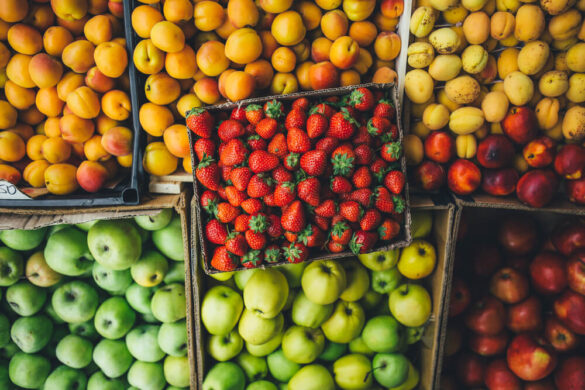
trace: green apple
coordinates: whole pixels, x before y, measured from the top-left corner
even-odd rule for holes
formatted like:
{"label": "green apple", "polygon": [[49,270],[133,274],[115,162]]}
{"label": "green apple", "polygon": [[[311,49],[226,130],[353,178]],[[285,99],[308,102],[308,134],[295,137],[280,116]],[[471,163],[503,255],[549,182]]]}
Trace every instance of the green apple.
{"label": "green apple", "polygon": [[258,381],[250,383],[246,388],[246,390],[278,390],[277,386],[271,382],[264,380],[260,380],[262,381]]}
{"label": "green apple", "polygon": [[130,368],[128,372],[127,379],[129,384],[141,390],[161,390],[165,387],[166,383],[162,364],[149,362],[135,361]]}
{"label": "green apple", "polygon": [[139,314],[139,319],[142,319],[142,323],[143,322],[151,324],[160,324],[160,321],[155,318],[154,315],[150,314],[141,314],[140,316]]}
{"label": "green apple", "polygon": [[218,272],[213,274],[209,274],[209,276],[215,280],[222,282],[225,282],[231,279],[238,272],[245,272],[243,271],[233,271],[229,272]]}
{"label": "green apple", "polygon": [[[255,273],[260,270],[256,268],[252,269],[248,269],[234,272],[233,275],[234,280],[237,287],[240,291],[244,290],[245,286],[254,273]],[[219,274],[211,274],[214,275],[222,275],[225,273],[221,273]]]}
{"label": "green apple", "polygon": [[360,354],[350,354],[340,358],[333,363],[333,371],[336,383],[341,389],[362,390],[369,389],[372,383],[372,375],[370,375],[372,369],[372,365],[368,357]]}
{"label": "green apple", "polygon": [[125,291],[125,297],[127,301],[132,308],[139,313],[144,314],[148,314],[153,315],[150,307],[152,297],[154,294],[157,288],[150,288],[141,286],[133,282]]}
{"label": "green apple", "polygon": [[242,338],[236,330],[232,330],[231,332],[223,336],[217,335],[212,335],[208,338],[207,345],[207,350],[211,356],[213,358],[218,361],[227,361],[235,357],[242,351],[244,343]]}
{"label": "green apple", "polygon": [[400,252],[399,249],[392,249],[394,250],[374,252],[363,254],[359,254],[358,258],[363,265],[367,268],[374,271],[381,271],[392,268],[397,264]]}
{"label": "green apple", "polygon": [[347,279],[346,287],[339,297],[345,301],[351,302],[360,300],[365,295],[369,288],[370,282],[368,271],[356,260],[350,260],[342,263],[344,269],[346,274],[346,281]]}
{"label": "green apple", "polygon": [[306,267],[303,273],[301,281],[303,291],[309,300],[315,303],[323,305],[329,304],[336,301],[346,286],[346,276],[345,271],[341,265],[337,262],[332,260],[326,260],[322,261],[317,261],[313,262]]}
{"label": "green apple", "polygon": [[29,354],[22,352],[18,352],[10,359],[9,368],[9,375],[11,382],[17,386],[28,389],[38,389],[42,386],[49,374],[51,369],[51,364],[45,357],[34,354]]}
{"label": "green apple", "polygon": [[375,352],[368,347],[364,340],[362,336],[359,336],[353,340],[349,343],[349,351],[352,353],[356,353],[365,355],[369,356],[374,355]]}
{"label": "green apple", "polygon": [[91,253],[97,262],[110,269],[115,270],[123,270],[127,269],[139,259],[142,251],[142,239],[138,231],[134,225],[128,221],[124,220],[100,220],[90,228],[87,237],[87,242]]}
{"label": "green apple", "polygon": [[402,324],[408,327],[418,327],[424,325],[430,317],[431,311],[431,298],[427,290],[418,284],[407,283],[400,286],[391,293],[389,297],[389,309],[393,316]]}
{"label": "green apple", "polygon": [[70,333],[80,336],[87,339],[94,340],[98,338],[99,336],[95,328],[93,321],[89,320],[89,321],[77,323],[72,323],[68,324]]}
{"label": "green apple", "polygon": [[29,251],[39,246],[44,239],[48,229],[49,228],[43,227],[38,229],[28,230],[15,229],[13,230],[6,230],[0,231],[0,240],[8,247],[17,251]]}
{"label": "green apple", "polygon": [[372,271],[371,288],[376,292],[383,294],[389,293],[393,290],[398,286],[402,279],[402,275],[396,267],[382,271]]}
{"label": "green apple", "polygon": [[331,362],[334,361],[340,357],[346,352],[348,345],[344,344],[327,341],[325,348],[321,354],[320,354],[318,359]]}
{"label": "green apple", "polygon": [[103,337],[109,339],[118,339],[126,335],[133,326],[136,319],[136,315],[124,298],[118,297],[111,297],[102,303],[97,310],[94,319],[94,325],[98,333]]}
{"label": "green apple", "polygon": [[52,270],[46,262],[43,252],[39,251],[32,254],[28,259],[25,266],[25,275],[29,282],[40,287],[49,287],[54,285],[61,281],[62,275]]}
{"label": "green apple", "polygon": [[173,216],[173,209],[167,208],[155,215],[148,215],[138,216],[134,217],[136,224],[142,228],[149,231],[154,231],[159,230],[167,226],[170,222]]}
{"label": "green apple", "polygon": [[288,384],[288,390],[335,390],[335,385],[334,381],[328,370],[324,366],[316,364],[305,366],[298,371],[291,379]]}
{"label": "green apple", "polygon": [[223,335],[229,333],[237,324],[243,309],[243,300],[240,294],[228,287],[224,286],[216,286],[207,291],[201,304],[201,320],[207,331],[212,334],[219,335]]}
{"label": "green apple", "polygon": [[414,344],[420,340],[425,330],[425,326],[421,326],[419,327],[407,327],[406,330],[406,341],[408,345]]}
{"label": "green apple", "polygon": [[102,289],[107,291],[111,294],[116,295],[124,294],[126,290],[132,283],[132,279],[129,270],[113,270],[104,266],[97,262],[95,262],[92,268],[92,275],[95,282]]}
{"label": "green apple", "polygon": [[186,298],[184,285],[179,283],[173,283],[160,288],[154,294],[152,298],[151,305],[152,314],[161,322],[174,322],[186,317]]}
{"label": "green apple", "polygon": [[277,266],[276,269],[283,273],[286,278],[288,282],[289,288],[296,288],[301,286],[301,280],[303,272],[307,265],[306,261],[301,263],[287,264],[281,266]]}
{"label": "green apple", "polygon": [[289,311],[292,307],[294,301],[299,290],[293,289],[294,290],[289,290],[289,294],[288,295],[287,300],[283,308],[283,311]]}
{"label": "green apple", "polygon": [[364,309],[364,310],[369,311],[370,311],[378,307],[383,295],[371,289],[369,289],[359,302]]}
{"label": "green apple", "polygon": [[7,345],[10,341],[10,322],[9,320],[4,314],[0,313],[0,348],[2,348]]}
{"label": "green apple", "polygon": [[87,390],[126,390],[126,386],[122,380],[107,377],[103,372],[99,371],[93,373],[89,379],[87,385]]}
{"label": "green apple", "polygon": [[249,381],[254,381],[262,379],[266,377],[268,372],[267,363],[265,357],[260,357],[254,356],[250,354],[246,351],[242,351],[236,358],[235,360],[240,367],[241,367]]}
{"label": "green apple", "polygon": [[325,337],[321,329],[315,329],[298,326],[291,326],[284,334],[282,342],[282,349],[287,359],[299,364],[307,364],[312,362],[317,359],[319,355],[323,352],[325,345]]}
{"label": "green apple", "polygon": [[125,341],[103,339],[94,347],[93,354],[93,361],[106,376],[110,378],[118,378],[128,371],[129,368],[133,361],[133,357],[128,350]]}
{"label": "green apple", "polygon": [[411,213],[411,234],[413,239],[419,238],[423,238],[429,236],[431,232],[433,224],[433,216],[431,211],[424,210],[413,210]]}
{"label": "green apple", "polygon": [[254,356],[265,356],[271,353],[277,349],[281,345],[282,339],[284,333],[282,330],[276,334],[276,335],[266,342],[262,344],[252,344],[246,341],[246,350]]}
{"label": "green apple", "polygon": [[47,298],[46,289],[41,288],[26,281],[21,281],[9,287],[6,291],[6,300],[11,309],[20,316],[30,316],[36,314],[43,306]]}
{"label": "green apple", "polygon": [[167,383],[173,386],[180,387],[188,387],[190,383],[190,368],[189,361],[187,356],[177,357],[171,356],[167,356],[164,361],[163,366],[164,377],[165,377]]}
{"label": "green apple", "polygon": [[401,354],[393,354],[379,353],[374,356],[372,363],[374,379],[382,386],[389,388],[398,386],[402,384],[407,380],[409,368],[409,361]]}
{"label": "green apple", "polygon": [[80,371],[74,369],[67,366],[61,365],[56,368],[47,378],[43,386],[43,390],[61,390],[65,389],[70,390],[86,390],[87,379],[85,375]]}
{"label": "green apple", "polygon": [[94,224],[98,222],[98,220],[94,220],[90,221],[81,223],[75,224],[76,227],[82,230],[87,232]]}
{"label": "green apple", "polygon": [[275,336],[282,330],[284,323],[284,318],[282,314],[270,319],[263,318],[257,315],[252,311],[246,308],[241,315],[238,327],[238,331],[241,336],[246,342],[257,345],[266,343]]}
{"label": "green apple", "polygon": [[89,250],[87,242],[87,234],[79,230],[72,226],[68,226],[50,235],[46,243],[44,251],[44,256],[47,264],[55,271],[61,274],[69,276],[79,276],[91,270],[93,263],[93,258]]}
{"label": "green apple", "polygon": [[145,287],[152,287],[158,285],[163,281],[165,276],[168,271],[168,263],[166,258],[158,252],[153,250],[149,250],[142,254],[139,260],[131,266],[130,270],[132,279],[138,284]]}
{"label": "green apple", "polygon": [[10,381],[8,369],[8,365],[4,365],[0,366],[0,388],[3,389],[9,389],[12,387],[12,383]]}
{"label": "green apple", "polygon": [[165,354],[159,346],[157,339],[159,330],[159,326],[153,325],[140,325],[133,329],[127,334],[125,339],[128,350],[133,357],[138,360],[148,362],[156,362],[164,358]]}
{"label": "green apple", "polygon": [[266,358],[269,371],[272,376],[277,380],[281,382],[288,382],[301,367],[301,365],[290,360],[285,356],[282,349],[278,349],[270,354]]}
{"label": "green apple", "polygon": [[422,239],[416,239],[407,247],[403,249],[397,266],[398,270],[407,278],[415,280],[423,278],[431,274],[434,269],[436,262],[436,250],[432,244]]}
{"label": "green apple", "polygon": [[9,248],[5,247],[0,247],[0,286],[9,286],[15,283],[23,276],[24,272],[24,262],[22,256],[18,253]]}
{"label": "green apple", "polygon": [[172,260],[179,261],[184,261],[185,257],[184,252],[182,230],[180,217],[176,214],[171,221],[164,228],[157,230],[152,233],[152,241],[157,249],[164,255]]}
{"label": "green apple", "polygon": [[50,341],[53,330],[53,324],[48,317],[41,315],[37,315],[35,316],[18,318],[12,325],[11,330],[11,339],[24,353],[36,353],[45,347],[48,343]]}
{"label": "green apple", "polygon": [[338,301],[333,313],[329,319],[323,323],[321,327],[328,340],[339,343],[348,343],[360,334],[364,325],[365,319],[365,315],[361,306],[356,302],[352,302]]}
{"label": "green apple", "polygon": [[0,349],[0,355],[3,359],[8,360],[12,358],[16,353],[20,351],[20,350],[16,344],[11,341],[10,341]]}
{"label": "green apple", "polygon": [[60,340],[64,337],[69,334],[67,326],[61,325],[54,325],[51,334],[49,341],[45,347],[43,352],[45,356],[51,358],[52,362],[54,359],[56,362],[56,348]]}
{"label": "green apple", "polygon": [[287,301],[289,291],[288,282],[282,273],[273,268],[263,270],[259,270],[252,275],[244,287],[243,294],[244,306],[249,310],[261,317],[267,319],[273,318],[280,313]]}
{"label": "green apple", "polygon": [[292,306],[291,319],[297,325],[312,328],[317,328],[331,316],[334,308],[333,304],[322,305],[314,303],[306,297],[305,293],[301,289],[296,296]]}
{"label": "green apple", "polygon": [[391,316],[377,316],[368,320],[362,332],[362,337],[368,348],[376,352],[388,353],[397,351],[400,345],[401,340],[404,336],[405,330],[401,324],[396,319]]}
{"label": "green apple", "polygon": [[238,365],[232,362],[221,362],[216,364],[210,369],[205,378],[202,385],[202,390],[244,390],[246,381],[244,372]]}
{"label": "green apple", "polygon": [[409,361],[408,373],[406,381],[399,385],[398,386],[389,388],[389,390],[412,390],[416,388],[419,383],[420,379],[420,375],[418,369],[416,368]]}
{"label": "green apple", "polygon": [[186,325],[186,320],[182,320],[172,323],[162,323],[158,332],[157,341],[159,346],[166,354],[179,357],[187,354],[188,345]]}
{"label": "green apple", "polygon": [[163,280],[165,284],[180,283],[185,283],[185,267],[184,262],[180,262],[176,261],[171,263],[168,271],[165,276]]}
{"label": "green apple", "polygon": [[92,362],[93,344],[89,341],[77,335],[71,334],[61,339],[57,345],[56,350],[56,356],[60,362],[74,369],[80,369],[88,366]]}

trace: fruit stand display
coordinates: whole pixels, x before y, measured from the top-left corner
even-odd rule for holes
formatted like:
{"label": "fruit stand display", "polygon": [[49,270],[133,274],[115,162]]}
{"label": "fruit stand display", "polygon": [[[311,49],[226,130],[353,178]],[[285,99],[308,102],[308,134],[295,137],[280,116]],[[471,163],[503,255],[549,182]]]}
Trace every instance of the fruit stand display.
{"label": "fruit stand display", "polygon": [[[449,236],[454,218],[453,205],[436,206],[426,198],[413,201],[413,243],[405,248],[367,254],[343,260],[327,260],[286,265],[265,269],[255,269],[207,275],[203,273],[203,259],[195,244],[192,257],[200,264],[194,267],[194,304],[197,346],[198,381],[201,389],[278,389],[287,385],[289,390],[334,389],[435,389],[437,361],[441,355],[440,331],[444,299],[448,282]],[[197,226],[193,225],[193,242],[197,242]],[[191,206],[194,211],[198,202],[195,198]]]}
{"label": "fruit stand display", "polygon": [[411,177],[417,188],[426,191],[436,191],[446,188],[456,195],[468,195],[480,191],[495,196],[515,195],[520,201],[533,207],[542,207],[550,203],[564,185],[562,198],[585,205],[585,149],[582,144],[585,139],[585,65],[585,28],[583,22],[584,3],[580,1],[546,1],[532,2],[483,0],[426,0],[417,2],[411,15],[410,28],[413,39],[407,50],[409,70],[405,77],[405,92],[411,102],[408,112],[412,118],[405,146],[413,172]]}
{"label": "fruit stand display", "polygon": [[[190,269],[188,250],[184,244],[188,236],[184,196],[167,196],[133,208],[96,210],[89,213],[78,210],[69,210],[63,214],[38,214],[33,209],[24,214],[2,214],[3,228],[9,226],[13,230],[0,230],[0,267],[0,388],[7,390],[18,388],[37,389],[125,389],[129,386],[140,389],[195,388],[195,369],[192,358],[194,354],[190,327],[191,319],[187,314],[191,307],[191,298]],[[27,230],[13,229],[17,226]]]}

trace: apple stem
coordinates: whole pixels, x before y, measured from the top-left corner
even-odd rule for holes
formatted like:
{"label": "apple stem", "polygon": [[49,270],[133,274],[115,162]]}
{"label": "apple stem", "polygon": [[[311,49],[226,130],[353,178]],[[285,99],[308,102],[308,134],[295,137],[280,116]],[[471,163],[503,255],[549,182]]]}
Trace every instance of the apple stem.
{"label": "apple stem", "polygon": [[364,379],[364,383],[365,382],[367,381],[369,376],[376,370],[378,369],[385,368],[386,366],[386,364],[384,362],[381,366],[373,368],[367,373]]}

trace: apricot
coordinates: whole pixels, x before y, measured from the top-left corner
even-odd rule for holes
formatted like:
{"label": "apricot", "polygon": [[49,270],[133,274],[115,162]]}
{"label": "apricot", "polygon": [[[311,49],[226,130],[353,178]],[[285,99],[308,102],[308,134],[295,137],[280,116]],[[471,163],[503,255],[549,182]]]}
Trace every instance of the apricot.
{"label": "apricot", "polygon": [[41,148],[42,158],[52,164],[60,163],[65,161],[70,158],[72,149],[70,144],[63,139],[58,137],[54,138],[47,138],[42,141]]}
{"label": "apricot", "polygon": [[6,22],[11,23],[19,22],[26,18],[29,10],[29,5],[27,1],[17,0],[2,0],[0,3],[0,18]]}
{"label": "apricot", "polygon": [[392,69],[388,67],[382,67],[377,69],[372,78],[372,82],[375,83],[395,83],[397,79],[397,73]]}
{"label": "apricot", "polygon": [[101,143],[103,147],[106,151],[112,155],[117,156],[123,156],[132,153],[133,139],[133,134],[131,130],[125,127],[119,126],[107,130],[102,136]]}
{"label": "apricot", "polygon": [[63,71],[62,64],[47,54],[43,53],[39,53],[32,57],[29,63],[28,71],[31,78],[38,88],[54,87],[61,78]]}
{"label": "apricot", "polygon": [[4,41],[7,40],[7,34],[8,30],[11,26],[12,25],[8,23],[0,18],[0,40]]}
{"label": "apricot", "polygon": [[131,18],[132,22],[133,29],[139,37],[144,38],[150,38],[150,33],[153,26],[157,23],[164,20],[162,13],[154,7],[146,5],[140,5],[133,10]]}
{"label": "apricot", "polygon": [[297,92],[299,88],[298,81],[293,73],[277,73],[274,77],[271,84],[270,92],[275,95],[278,94],[282,95]]}
{"label": "apricot", "polygon": [[98,162],[94,161],[83,161],[77,169],[76,175],[76,179],[80,187],[86,191],[92,193],[99,191],[103,187],[109,176],[106,167]]}
{"label": "apricot", "polygon": [[398,55],[400,53],[401,43],[400,37],[394,32],[381,32],[376,39],[374,45],[374,49],[377,57],[383,60],[390,61],[395,59]]}
{"label": "apricot", "polygon": [[48,167],[44,172],[45,186],[50,193],[58,195],[64,195],[69,194],[78,189],[78,184],[76,178],[76,173],[77,169],[74,165],[68,164],[61,163],[57,164],[54,164]]}
{"label": "apricot", "polygon": [[179,97],[181,90],[179,82],[163,72],[148,76],[145,85],[145,91],[146,97],[150,102],[161,105],[169,104]]}
{"label": "apricot", "polygon": [[[226,39],[235,31],[237,30],[237,26],[236,28],[227,17],[224,17],[224,20],[222,24],[218,27],[217,27],[213,33],[215,36],[215,38],[209,40],[219,40],[219,36],[220,37],[225,40]],[[206,32],[210,34],[213,32]],[[201,35],[201,32],[200,34],[197,35]]]}
{"label": "apricot", "polygon": [[321,89],[337,87],[339,83],[339,74],[336,68],[332,63],[327,61],[323,61],[315,64],[310,67],[309,72],[309,77],[312,89]]}
{"label": "apricot", "polygon": [[34,27],[38,30],[42,32],[55,23],[55,15],[52,10],[50,5],[46,4],[34,4],[30,12],[24,22]]}
{"label": "apricot", "polygon": [[62,55],[63,64],[70,68],[77,73],[86,73],[89,69],[95,65],[94,56],[95,46],[90,42],[86,40],[78,40],[71,43],[64,48]]}
{"label": "apricot", "polygon": [[184,118],[186,118],[187,113],[190,109],[204,106],[195,93],[189,93],[184,95],[177,101],[176,108],[177,112]]}
{"label": "apricot", "polygon": [[218,41],[210,41],[205,43],[198,49],[196,57],[198,68],[207,76],[216,77],[229,67],[229,59],[226,57],[224,44]]}
{"label": "apricot", "polygon": [[237,28],[242,28],[246,26],[254,26],[258,23],[259,17],[259,13],[255,3],[251,0],[229,0],[227,8],[227,14],[228,18],[233,25]]}
{"label": "apricot", "polygon": [[376,13],[373,18],[373,21],[379,31],[395,31],[397,27],[399,20],[399,18],[389,18],[379,13]]}
{"label": "apricot", "polygon": [[133,60],[136,67],[140,72],[147,74],[154,74],[159,72],[164,68],[165,62],[165,53],[154,45],[150,39],[143,39],[136,46],[133,55]]}
{"label": "apricot", "polygon": [[106,76],[96,67],[92,67],[88,72],[85,77],[85,84],[89,87],[95,91],[100,93],[104,93],[114,88],[115,84],[115,79]]}
{"label": "apricot", "polygon": [[292,46],[297,44],[305,38],[306,30],[301,15],[295,11],[287,11],[277,15],[274,20],[271,26],[271,33],[279,44],[285,46]]}
{"label": "apricot", "polygon": [[28,71],[28,66],[32,57],[26,55],[20,54],[16,54],[12,56],[6,67],[6,74],[8,79],[14,82],[18,85],[24,88],[31,88],[35,87],[35,83],[32,80]]}
{"label": "apricot", "polygon": [[190,0],[165,0],[163,7],[163,14],[166,20],[173,22],[187,21],[191,19],[194,14],[194,10],[193,5]]}
{"label": "apricot", "polygon": [[[227,79],[230,74],[236,71],[235,69],[227,69],[223,72],[222,72],[217,81],[216,85],[208,81],[209,87],[204,85],[200,86],[196,84],[193,87],[193,91],[197,94],[196,86],[200,93],[206,94],[206,91],[202,91],[203,87],[209,90],[208,95],[209,93],[208,99],[211,100],[216,98],[215,93],[216,88],[222,96],[228,98],[225,90],[226,84]],[[203,78],[199,80],[207,79],[208,78]],[[221,97],[217,96],[217,100]]]}
{"label": "apricot", "polygon": [[294,70],[296,63],[296,56],[293,50],[287,47],[279,47],[273,54],[271,58],[271,62],[274,69],[278,72],[286,73],[291,72]]}
{"label": "apricot", "polygon": [[153,142],[147,145],[143,159],[143,166],[147,173],[157,176],[164,176],[173,173],[177,169],[178,163],[178,158],[169,152],[169,151],[163,142]]}
{"label": "apricot", "polygon": [[221,27],[226,19],[225,11],[221,5],[214,1],[205,0],[196,3],[194,7],[194,23],[198,30],[203,31],[212,31]]}
{"label": "apricot", "polygon": [[376,38],[378,33],[376,26],[372,22],[366,21],[360,21],[352,23],[349,29],[349,36],[361,46],[359,47],[366,47],[373,43]]}
{"label": "apricot", "polygon": [[361,75],[365,75],[373,65],[373,59],[369,51],[360,47],[358,57],[356,62],[354,63],[353,68]]}
{"label": "apricot", "polygon": [[191,161],[191,156],[189,155],[182,160],[182,166],[186,173],[192,173],[193,171],[193,169]]}
{"label": "apricot", "polygon": [[314,62],[310,61],[307,61],[297,66],[295,73],[298,83],[301,89],[306,90],[312,90],[309,75],[309,71]]}
{"label": "apricot", "polygon": [[262,42],[255,30],[248,28],[241,28],[232,33],[228,38],[225,45],[225,54],[228,59],[238,64],[245,64],[255,61],[262,53]]}
{"label": "apricot", "polygon": [[279,46],[271,32],[266,30],[263,30],[259,32],[263,47],[262,56],[265,59],[270,60],[273,53]]}
{"label": "apricot", "polygon": [[321,9],[316,5],[312,2],[308,1],[301,1],[295,8],[300,14],[303,20],[303,22],[307,30],[310,31],[315,29],[319,27],[322,14]]}
{"label": "apricot", "polygon": [[113,37],[113,28],[112,24],[110,20],[107,16],[103,15],[96,15],[87,21],[84,27],[84,34],[86,39],[96,46],[102,43],[110,41]]}
{"label": "apricot", "polygon": [[[19,119],[26,124],[33,126],[40,124],[46,117],[45,115],[38,110],[36,106],[33,106],[28,109],[23,111],[20,111],[19,115]],[[2,110],[0,106],[0,115]]]}
{"label": "apricot", "polygon": [[12,166],[7,164],[0,164],[0,178],[1,180],[5,180],[15,185],[16,185],[20,182],[21,178],[21,174],[19,170]]}
{"label": "apricot", "polygon": [[330,51],[332,43],[328,38],[323,37],[319,37],[312,42],[311,51],[311,56],[312,60],[317,62],[326,61],[330,60]]}
{"label": "apricot", "polygon": [[60,124],[60,117],[51,117],[46,119],[44,123],[44,134],[48,137],[60,137],[61,135]]}
{"label": "apricot", "polygon": [[64,104],[66,104],[60,99],[59,99],[56,87],[48,87],[46,88],[41,88],[37,91],[35,102],[37,107],[40,112],[49,117],[53,117],[57,116],[62,113]]}
{"label": "apricot", "polygon": [[38,188],[44,186],[44,176],[45,170],[51,165],[45,160],[41,159],[30,162],[25,168],[23,172],[23,179],[29,183],[33,187]]}
{"label": "apricot", "polygon": [[0,68],[5,68],[8,63],[10,59],[11,55],[11,53],[9,49],[4,44],[0,42]]}
{"label": "apricot", "polygon": [[152,42],[156,47],[165,52],[170,53],[181,51],[185,44],[185,36],[180,27],[173,23],[168,21],[160,21],[153,26],[150,33]]}
{"label": "apricot", "polygon": [[277,14],[285,11],[291,7],[293,0],[259,0],[258,4],[266,13],[273,14]]}
{"label": "apricot", "polygon": [[177,157],[182,158],[190,155],[190,150],[188,134],[188,130],[185,125],[180,124],[176,124],[169,127],[164,131],[163,138],[165,144],[170,153]]}
{"label": "apricot", "polygon": [[325,10],[331,10],[337,8],[342,4],[342,0],[316,0],[315,3],[321,8]]}
{"label": "apricot", "polygon": [[87,13],[89,8],[89,4],[87,0],[51,0],[51,5],[55,13],[58,17],[67,21],[74,21],[82,19]]}
{"label": "apricot", "polygon": [[57,84],[57,90],[58,96],[61,100],[66,101],[68,95],[76,89],[84,85],[84,79],[83,75],[77,73],[71,72],[67,72],[61,79]]}
{"label": "apricot", "polygon": [[90,17],[90,15],[85,15],[81,20],[70,21],[57,17],[57,25],[58,25],[67,29],[75,36],[79,36],[83,35],[83,29],[87,21]]}
{"label": "apricot", "polygon": [[26,148],[24,140],[20,136],[15,133],[11,131],[2,131],[0,134],[0,160],[8,162],[16,162],[20,160],[25,156],[26,152]]}
{"label": "apricot", "polygon": [[341,69],[349,69],[357,62],[360,51],[359,45],[349,36],[343,36],[336,39],[331,46],[329,56],[332,64]]}
{"label": "apricot", "polygon": [[42,150],[42,144],[48,137],[41,134],[32,136],[27,142],[26,145],[26,154],[30,160],[39,160],[43,159]]}
{"label": "apricot", "polygon": [[127,54],[125,48],[120,44],[113,42],[107,42],[103,43],[100,43],[96,48],[94,52],[94,60],[97,67],[104,75],[113,78],[117,78],[121,76],[126,69],[128,62]]}
{"label": "apricot", "polygon": [[254,91],[255,85],[255,81],[253,76],[243,71],[235,71],[228,76],[226,82],[225,90],[227,98],[233,101],[236,101],[250,97]]}
{"label": "apricot", "polygon": [[35,104],[36,93],[34,89],[24,88],[20,87],[15,83],[9,80],[7,80],[4,87],[4,93],[7,100],[13,107],[20,110],[24,110],[30,107]]}
{"label": "apricot", "polygon": [[74,114],[66,114],[59,120],[59,125],[61,132],[61,137],[66,141],[70,143],[83,143],[92,137],[95,131],[95,126],[94,122],[88,119],[81,118]]}
{"label": "apricot", "polygon": [[[133,155],[131,154],[129,154],[125,156],[117,156],[116,159],[117,163],[122,167],[128,168],[132,167],[133,161]],[[112,160],[107,160],[110,161]]]}
{"label": "apricot", "polygon": [[100,104],[98,95],[90,88],[86,86],[82,86],[77,88],[67,96],[67,106],[73,113],[81,118],[90,119],[97,117],[100,111]]}
{"label": "apricot", "polygon": [[108,0],[89,0],[88,3],[88,13],[92,15],[102,14],[106,12],[108,9]]}
{"label": "apricot", "polygon": [[165,68],[167,73],[172,77],[176,79],[191,79],[197,71],[196,54],[190,46],[186,45],[181,51],[174,53],[168,53],[165,58]]}
{"label": "apricot", "polygon": [[34,55],[43,49],[43,40],[41,35],[35,28],[25,24],[14,24],[8,31],[7,36],[8,42],[12,49],[19,53],[29,55]]}
{"label": "apricot", "polygon": [[174,123],[174,118],[172,112],[166,107],[147,102],[141,106],[139,112],[139,120],[142,127],[147,133],[155,137],[159,137],[163,135],[164,130]]}
{"label": "apricot", "polygon": [[357,71],[353,70],[344,70],[340,75],[340,85],[341,87],[354,85],[360,84],[361,80],[360,74]]}
{"label": "apricot", "polygon": [[109,129],[115,127],[116,127],[120,124],[118,122],[110,118],[103,113],[99,113],[101,114],[95,119],[95,127],[97,131],[100,135],[102,135]]}
{"label": "apricot", "polygon": [[336,9],[337,10],[330,11],[324,14],[322,18],[320,23],[323,34],[327,38],[332,41],[338,38],[347,34],[349,23],[347,17],[343,11]]}
{"label": "apricot", "polygon": [[[18,124],[11,128],[10,131],[20,136],[25,142],[29,140],[34,134],[35,136],[35,130],[33,130],[32,126],[22,123],[18,123]],[[39,133],[38,130],[37,133]]]}
{"label": "apricot", "polygon": [[101,101],[101,106],[103,113],[112,119],[118,121],[122,121],[126,119],[130,116],[131,107],[130,98],[124,91],[118,90],[111,90],[103,95]]}
{"label": "apricot", "polygon": [[[253,76],[255,80],[255,85],[257,89],[263,89],[267,88],[270,84],[274,74],[273,68],[271,64],[267,60],[261,59],[248,64],[247,64],[243,71]],[[221,86],[220,91],[221,93]]]}
{"label": "apricot", "polygon": [[292,49],[295,54],[297,62],[301,62],[305,61],[309,58],[311,51],[311,44],[307,39],[302,40],[299,44],[292,46]]}

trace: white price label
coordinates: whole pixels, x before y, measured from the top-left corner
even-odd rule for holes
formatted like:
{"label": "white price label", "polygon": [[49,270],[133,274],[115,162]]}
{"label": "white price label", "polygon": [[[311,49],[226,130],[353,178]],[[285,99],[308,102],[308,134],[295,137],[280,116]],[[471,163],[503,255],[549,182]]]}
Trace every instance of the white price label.
{"label": "white price label", "polygon": [[16,186],[9,182],[5,180],[0,180],[0,199],[5,200],[33,200],[31,198],[19,190]]}

